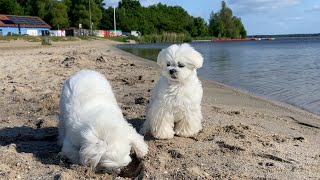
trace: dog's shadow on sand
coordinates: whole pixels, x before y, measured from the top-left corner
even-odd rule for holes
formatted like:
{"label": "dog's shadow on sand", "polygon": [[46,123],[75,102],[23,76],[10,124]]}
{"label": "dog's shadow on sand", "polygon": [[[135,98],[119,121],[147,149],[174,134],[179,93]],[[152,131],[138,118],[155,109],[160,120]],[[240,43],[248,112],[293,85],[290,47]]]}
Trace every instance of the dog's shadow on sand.
{"label": "dog's shadow on sand", "polygon": [[61,162],[58,154],[61,148],[57,143],[58,132],[58,128],[56,127],[40,128],[36,129],[29,127],[24,126],[20,127],[11,127],[0,129],[0,146],[7,146],[14,143],[17,153],[32,153],[41,163],[46,164],[53,164],[57,165]]}
{"label": "dog's shadow on sand", "polygon": [[[144,122],[145,122],[145,118],[131,118],[133,119],[128,119],[128,123],[132,125],[136,130],[139,133],[142,127]],[[149,141],[156,140],[154,137],[149,134],[145,135],[144,134],[144,139],[145,141]]]}
{"label": "dog's shadow on sand", "polygon": [[141,129],[143,124],[145,120],[145,118],[134,118],[130,119],[127,119],[128,123],[130,124],[135,128],[138,133],[139,133],[140,129]]}
{"label": "dog's shadow on sand", "polygon": [[[59,154],[61,147],[57,144],[58,132],[58,128],[56,127],[37,128],[37,129],[25,126],[20,127],[9,127],[0,129],[0,146],[7,146],[13,143],[14,147],[18,153],[31,153],[43,164],[50,164],[59,165],[63,164],[67,167],[69,163],[62,163]],[[139,132],[145,119],[141,118],[136,118],[132,119],[128,119],[128,122]]]}

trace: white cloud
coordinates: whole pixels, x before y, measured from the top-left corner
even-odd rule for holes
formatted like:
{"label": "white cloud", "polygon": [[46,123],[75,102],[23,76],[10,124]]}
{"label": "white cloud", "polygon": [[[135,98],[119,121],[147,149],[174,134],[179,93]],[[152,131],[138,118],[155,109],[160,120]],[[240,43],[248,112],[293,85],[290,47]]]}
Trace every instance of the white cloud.
{"label": "white cloud", "polygon": [[140,2],[142,5],[143,6],[148,6],[159,3],[161,1],[159,0],[140,0]]}
{"label": "white cloud", "polygon": [[282,21],[299,21],[303,19],[302,17],[290,17],[286,18],[281,20]]}
{"label": "white cloud", "polygon": [[265,13],[276,10],[286,8],[290,8],[294,6],[299,4],[302,1],[300,0],[228,0],[227,3],[237,14],[246,14],[254,12],[255,13]]}
{"label": "white cloud", "polygon": [[117,6],[119,1],[120,0],[104,0],[105,3],[107,7],[112,6]]}
{"label": "white cloud", "polygon": [[314,5],[311,9],[306,10],[306,12],[320,12],[320,5],[316,4],[318,5]]}

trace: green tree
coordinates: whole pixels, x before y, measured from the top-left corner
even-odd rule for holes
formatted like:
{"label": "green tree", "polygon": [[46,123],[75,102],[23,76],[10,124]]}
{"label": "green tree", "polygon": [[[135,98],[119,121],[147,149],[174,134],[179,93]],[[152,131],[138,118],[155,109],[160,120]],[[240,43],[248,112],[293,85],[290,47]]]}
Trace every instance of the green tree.
{"label": "green tree", "polygon": [[69,26],[68,16],[67,11],[67,7],[64,2],[59,1],[55,0],[36,0],[32,3],[29,4],[36,6],[29,9],[33,11],[29,14],[32,15],[38,16],[41,18],[46,22],[51,25],[53,29],[64,28]]}
{"label": "green tree", "polygon": [[78,27],[80,23],[84,26],[82,27],[85,28],[89,29],[90,27],[89,4],[89,1],[90,1],[92,18],[93,29],[97,29],[100,25],[100,22],[102,18],[102,12],[99,5],[97,5],[95,0],[72,0],[68,0],[64,3],[68,6],[68,13],[70,25],[74,27]]}
{"label": "green tree", "polygon": [[240,18],[233,16],[232,10],[226,5],[225,1],[222,1],[221,5],[221,9],[220,11],[216,13],[212,12],[210,16],[209,23],[209,33],[213,36],[220,38],[224,37],[231,38],[244,38],[247,36],[246,31],[242,23]]}
{"label": "green tree", "polygon": [[109,7],[109,8],[102,11],[102,18],[100,24],[100,29],[107,30],[114,29],[113,18],[114,9],[111,7]]}
{"label": "green tree", "polygon": [[153,28],[153,30],[148,32],[153,33],[159,33],[168,32],[185,33],[189,33],[191,29],[190,26],[194,25],[193,24],[193,19],[182,7],[178,6],[168,6],[164,4],[158,3],[160,4],[150,6],[145,10],[147,11],[145,16],[147,19],[145,20],[149,26],[149,27]]}
{"label": "green tree", "polygon": [[69,27],[68,15],[67,11],[67,7],[63,2],[59,2],[55,1],[52,5],[52,6],[47,16],[48,19],[49,17],[49,21],[53,29],[64,28]]}
{"label": "green tree", "polygon": [[1,14],[18,15],[22,15],[24,14],[24,10],[19,3],[15,0],[0,0],[0,12]]}
{"label": "green tree", "polygon": [[143,9],[139,1],[137,0],[123,0],[119,2],[117,13],[117,19],[118,25],[117,27],[124,31],[139,30],[140,30],[140,26],[139,20],[140,22],[143,18]]}
{"label": "green tree", "polygon": [[191,27],[190,33],[192,37],[203,37],[208,35],[208,27],[204,19],[200,17],[196,17],[198,18],[193,18],[193,23]]}

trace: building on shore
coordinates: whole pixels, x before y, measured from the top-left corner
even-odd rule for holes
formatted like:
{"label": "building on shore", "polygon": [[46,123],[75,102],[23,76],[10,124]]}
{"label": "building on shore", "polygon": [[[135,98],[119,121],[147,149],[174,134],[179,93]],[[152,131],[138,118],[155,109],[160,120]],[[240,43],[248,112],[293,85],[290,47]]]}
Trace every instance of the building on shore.
{"label": "building on shore", "polygon": [[35,16],[26,16],[8,15],[0,14],[0,36],[14,35],[15,34],[21,35],[38,36],[48,36],[50,33],[51,26],[49,25],[40,18]]}

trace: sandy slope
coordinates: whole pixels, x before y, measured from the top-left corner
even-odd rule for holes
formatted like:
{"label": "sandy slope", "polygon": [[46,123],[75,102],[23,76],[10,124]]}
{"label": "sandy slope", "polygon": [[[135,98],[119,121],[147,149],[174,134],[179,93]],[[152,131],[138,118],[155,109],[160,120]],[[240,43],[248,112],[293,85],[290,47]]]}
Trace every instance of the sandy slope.
{"label": "sandy slope", "polygon": [[[112,41],[83,41],[55,43],[51,46],[41,46],[37,43],[28,43],[21,41],[6,43],[0,43],[0,107],[0,179],[111,179],[118,175],[92,172],[89,168],[70,164],[58,156],[60,148],[56,145],[57,129],[57,122],[59,95],[63,80],[80,69],[94,69],[106,75],[111,82],[118,101],[128,121],[139,129],[144,120],[144,114],[151,90],[159,77],[159,70],[156,63],[139,58],[119,50],[112,46]],[[171,140],[155,140],[150,137],[145,137],[150,149],[148,156],[142,160],[135,159],[118,177],[142,177],[146,179],[187,179],[191,178],[220,179],[320,179],[320,118],[304,111],[252,96],[211,81],[203,80],[204,88],[203,110],[204,120],[204,130],[197,135],[191,138],[176,137]]]}

